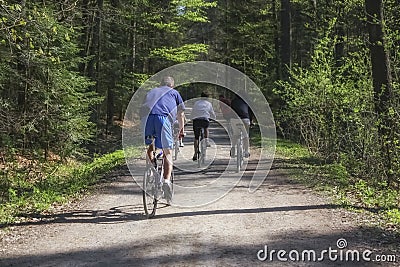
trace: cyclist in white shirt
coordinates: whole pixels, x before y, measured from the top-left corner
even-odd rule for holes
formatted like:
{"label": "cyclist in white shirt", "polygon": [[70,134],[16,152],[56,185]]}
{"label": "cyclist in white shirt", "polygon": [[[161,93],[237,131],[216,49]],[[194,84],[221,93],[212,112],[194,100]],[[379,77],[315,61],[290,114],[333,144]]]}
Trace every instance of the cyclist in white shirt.
{"label": "cyclist in white shirt", "polygon": [[209,134],[208,128],[210,123],[210,119],[215,119],[216,118],[214,110],[212,104],[207,100],[206,100],[209,96],[207,93],[203,92],[201,94],[201,99],[196,101],[192,109],[191,116],[190,116],[193,121],[193,129],[195,137],[194,144],[194,152],[193,161],[196,161],[198,156],[199,140],[201,128],[204,128],[204,138],[208,138]]}

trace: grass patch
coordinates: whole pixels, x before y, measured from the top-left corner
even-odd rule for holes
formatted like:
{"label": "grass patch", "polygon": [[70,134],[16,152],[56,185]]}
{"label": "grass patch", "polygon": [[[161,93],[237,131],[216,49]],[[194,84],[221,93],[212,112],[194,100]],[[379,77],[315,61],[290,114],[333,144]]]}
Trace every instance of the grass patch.
{"label": "grass patch", "polygon": [[396,231],[400,231],[400,211],[399,207],[400,199],[400,192],[391,188],[386,183],[373,179],[361,179],[350,175],[347,169],[343,164],[336,162],[328,162],[310,153],[306,147],[286,140],[277,140],[276,152],[277,158],[275,162],[279,168],[287,170],[289,175],[301,183],[320,191],[327,192],[334,198],[336,203],[345,207],[361,211],[370,211],[379,216],[379,221],[382,221],[385,225],[395,229]]}
{"label": "grass patch", "polygon": [[8,171],[4,177],[7,182],[2,184],[1,189],[7,198],[3,199],[0,208],[0,225],[6,225],[21,220],[21,217],[26,217],[43,212],[51,208],[55,204],[62,204],[78,196],[97,183],[106,174],[117,167],[125,164],[125,156],[123,150],[119,150],[96,158],[92,161],[88,163],[71,162],[59,165],[49,165],[40,171],[40,179],[31,180],[26,178],[30,176],[26,170],[19,170]]}

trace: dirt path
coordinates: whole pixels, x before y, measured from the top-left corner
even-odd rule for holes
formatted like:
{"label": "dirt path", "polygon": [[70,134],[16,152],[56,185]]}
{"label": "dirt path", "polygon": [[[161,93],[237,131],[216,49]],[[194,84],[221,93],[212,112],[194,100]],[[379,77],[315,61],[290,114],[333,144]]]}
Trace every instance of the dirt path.
{"label": "dirt path", "polygon": [[[163,207],[158,210],[155,218],[149,220],[144,217],[140,188],[134,183],[128,169],[122,169],[111,178],[112,182],[102,186],[98,193],[87,197],[73,207],[22,225],[16,225],[2,232],[0,266],[256,266],[260,265],[279,266],[398,266],[395,264],[362,261],[362,253],[370,249],[373,253],[367,256],[372,259],[382,254],[387,255],[400,254],[393,250],[393,244],[384,243],[385,233],[362,225],[358,215],[331,205],[328,199],[319,196],[302,186],[290,180],[284,173],[282,166],[277,159],[267,179],[253,195],[248,192],[248,180],[245,175],[252,172],[253,165],[253,156],[249,162],[244,178],[224,197],[210,204],[192,208]],[[227,168],[228,145],[219,140],[220,145],[217,154],[217,159],[207,170],[190,174],[177,170],[175,180],[184,183],[198,183],[209,179]],[[269,254],[272,250],[285,250],[286,254],[280,254],[281,258],[288,258],[288,262],[278,259],[277,251],[271,255],[273,260],[260,261],[265,255],[266,247]],[[346,261],[347,250],[359,251],[360,261]],[[183,150],[181,160],[191,157],[192,148],[188,142]],[[332,249],[330,257],[326,251],[323,262],[317,262],[323,250]],[[337,242],[340,238],[342,242],[347,241],[347,246],[340,251]],[[289,254],[293,259],[297,255],[295,251],[299,252],[299,261],[289,260]],[[311,251],[315,251],[317,260],[313,261]],[[192,197],[180,194],[180,198]]]}

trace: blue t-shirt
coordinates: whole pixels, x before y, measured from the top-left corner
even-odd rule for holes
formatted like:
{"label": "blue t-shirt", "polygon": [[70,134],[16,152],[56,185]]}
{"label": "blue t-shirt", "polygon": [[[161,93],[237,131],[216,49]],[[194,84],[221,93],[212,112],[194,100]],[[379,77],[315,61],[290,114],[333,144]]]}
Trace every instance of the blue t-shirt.
{"label": "blue t-shirt", "polygon": [[145,113],[149,114],[166,116],[170,117],[173,122],[176,118],[177,112],[179,110],[186,110],[184,105],[183,100],[179,92],[174,89],[167,86],[162,86],[153,89],[148,92],[145,99],[143,105],[147,110]]}

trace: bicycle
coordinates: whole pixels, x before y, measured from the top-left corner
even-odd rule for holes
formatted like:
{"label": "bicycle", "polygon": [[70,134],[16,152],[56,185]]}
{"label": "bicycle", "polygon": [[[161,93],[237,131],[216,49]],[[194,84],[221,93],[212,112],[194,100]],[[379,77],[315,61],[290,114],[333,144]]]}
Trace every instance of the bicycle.
{"label": "bicycle", "polygon": [[[145,213],[147,218],[151,218],[155,216],[156,211],[159,200],[163,197],[163,193],[162,186],[164,182],[163,174],[164,170],[164,158],[161,150],[158,154],[154,144],[154,137],[151,137],[153,150],[152,152],[153,156],[153,162],[148,159],[146,161],[146,169],[144,173],[143,186],[142,190],[143,198],[143,202]],[[171,178],[171,183],[173,186],[173,180],[174,176],[172,171]],[[167,203],[168,206],[171,203]]]}
{"label": "bicycle", "polygon": [[200,168],[202,164],[206,163],[205,162],[206,153],[207,149],[207,142],[205,138],[204,137],[205,133],[203,132],[205,131],[204,128],[200,128],[200,133],[198,147],[198,154],[197,159],[198,167]]}

